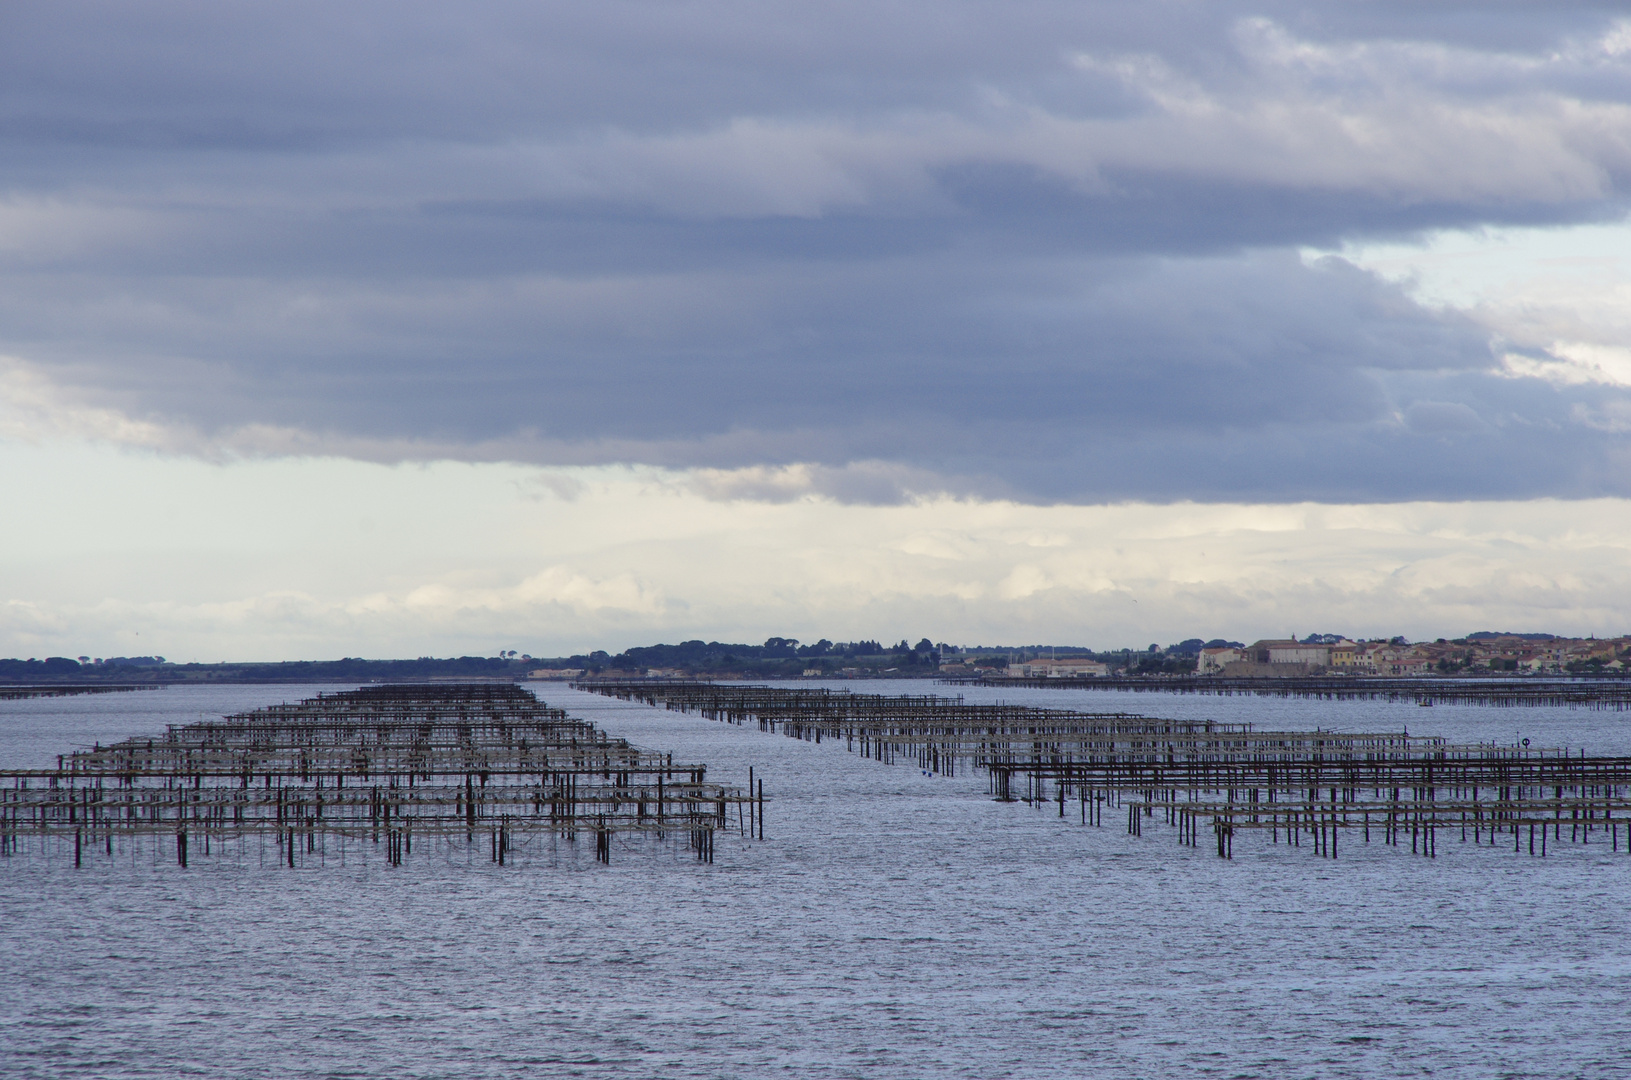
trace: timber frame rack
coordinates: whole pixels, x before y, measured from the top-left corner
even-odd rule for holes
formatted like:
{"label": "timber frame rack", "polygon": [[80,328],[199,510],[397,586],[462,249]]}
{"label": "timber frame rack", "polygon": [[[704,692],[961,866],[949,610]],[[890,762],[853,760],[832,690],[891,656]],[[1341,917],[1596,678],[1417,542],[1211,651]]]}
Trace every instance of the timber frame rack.
{"label": "timber frame rack", "polygon": [[170,729],[155,738],[136,738],[59,757],[57,768],[0,772],[0,856],[71,853],[77,867],[88,855],[167,849],[173,837],[177,864],[210,851],[244,857],[247,839],[258,836],[262,862],[273,837],[276,862],[295,868],[381,853],[389,865],[401,865],[419,841],[422,851],[466,851],[485,840],[492,861],[503,865],[530,837],[549,836],[574,842],[580,832],[595,834],[597,860],[610,863],[614,837],[664,841],[683,837],[699,861],[712,862],[716,832],[763,833],[763,796],[706,781],[706,767],[637,748],[508,684],[389,685],[331,694]]}
{"label": "timber frame rack", "polygon": [[1126,816],[1128,834],[1142,835],[1145,824],[1159,815],[1183,844],[1194,845],[1208,831],[1221,857],[1232,858],[1235,833],[1250,830],[1335,858],[1342,832],[1436,857],[1439,834],[1458,828],[1462,839],[1545,856],[1550,842],[1609,840],[1609,851],[1631,850],[1631,758],[1587,756],[1521,746],[1453,745],[1442,739],[1397,733],[1253,730],[1251,724],[1150,718],[1126,713],[1094,713],[1011,704],[977,704],[937,695],[883,696],[831,690],[685,682],[585,680],[582,689],[736,724],[756,722],[760,728],[819,743],[825,739],[881,762],[908,761],[929,772],[951,775],[970,766],[986,773],[995,799],[1057,806],[1061,818],[1077,802],[1082,823],[1102,825],[1106,808]]}

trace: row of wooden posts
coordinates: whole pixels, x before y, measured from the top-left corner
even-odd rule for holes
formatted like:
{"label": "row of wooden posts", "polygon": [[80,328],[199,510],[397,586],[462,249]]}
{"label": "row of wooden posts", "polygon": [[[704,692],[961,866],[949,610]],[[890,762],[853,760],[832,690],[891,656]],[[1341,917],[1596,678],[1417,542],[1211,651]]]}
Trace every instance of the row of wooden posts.
{"label": "row of wooden posts", "polygon": [[1621,711],[1631,708],[1631,678],[1625,677],[1407,677],[1339,675],[1271,677],[1227,677],[1218,675],[1017,677],[984,674],[963,676],[950,675],[939,680],[945,683],[1058,690],[1087,690],[1284,697],[1329,700],[1379,700],[1423,705],[1452,704],[1504,707],[1580,707]]}
{"label": "row of wooden posts", "polygon": [[764,792],[708,782],[706,766],[639,749],[543,703],[527,690],[504,683],[369,687],[169,729],[162,736],[135,738],[62,756],[57,768],[0,772],[0,857],[24,850],[57,851],[70,837],[76,866],[88,855],[174,836],[177,865],[257,834],[276,838],[280,863],[297,866],[299,849],[320,857],[334,841],[340,852],[382,848],[387,865],[402,865],[416,842],[440,847],[488,833],[493,863],[508,864],[530,835],[553,835],[574,842],[579,831],[595,833],[597,861],[610,862],[614,836],[638,836],[661,843],[682,836],[699,861],[712,861],[715,832],[763,836]]}
{"label": "row of wooden posts", "polygon": [[1394,733],[1256,730],[1249,724],[1175,720],[1004,704],[972,705],[955,696],[860,694],[826,689],[640,680],[591,680],[579,685],[603,694],[820,742],[826,740],[880,762],[909,761],[927,771],[948,774],[970,767],[986,772],[990,794],[999,800],[1057,804],[1060,817],[1078,800],[1082,824],[1103,825],[1105,807],[1126,808],[1128,833],[1142,836],[1144,823],[1159,812],[1183,844],[1194,845],[1210,830],[1220,857],[1232,857],[1235,834],[1251,830],[1334,859],[1343,834],[1400,846],[1408,839],[1412,851],[1432,858],[1441,831],[1458,829],[1475,843],[1506,843],[1539,856],[1566,838],[1581,843],[1606,836],[1611,851],[1631,850],[1631,758],[1591,756],[1519,745],[1453,745],[1440,738]]}
{"label": "row of wooden posts", "polygon": [[0,684],[0,700],[12,700],[45,697],[56,697],[125,692],[163,688],[157,684],[115,684],[111,683],[59,684],[36,685],[16,684]]}

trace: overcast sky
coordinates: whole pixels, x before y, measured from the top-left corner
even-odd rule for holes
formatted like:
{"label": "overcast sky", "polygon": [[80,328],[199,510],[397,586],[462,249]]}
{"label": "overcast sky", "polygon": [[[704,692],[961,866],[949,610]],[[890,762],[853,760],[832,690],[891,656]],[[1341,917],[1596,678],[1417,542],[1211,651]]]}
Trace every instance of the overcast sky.
{"label": "overcast sky", "polygon": [[[1610,5],[1499,3],[627,3],[12,3],[0,7],[0,457],[8,482],[0,654],[163,652],[209,659],[618,647],[666,637],[804,635],[1086,642],[1323,630],[1462,633],[1514,618],[1540,629],[1617,631],[1631,575],[1613,535],[1631,495],[1631,207],[1631,22]],[[1198,537],[1135,565],[1126,545],[1156,534]],[[1042,560],[1016,553],[1003,529],[1053,537]],[[1436,592],[1398,584],[1433,564]],[[296,540],[287,517],[327,522]],[[955,534],[934,555],[911,537]]]}

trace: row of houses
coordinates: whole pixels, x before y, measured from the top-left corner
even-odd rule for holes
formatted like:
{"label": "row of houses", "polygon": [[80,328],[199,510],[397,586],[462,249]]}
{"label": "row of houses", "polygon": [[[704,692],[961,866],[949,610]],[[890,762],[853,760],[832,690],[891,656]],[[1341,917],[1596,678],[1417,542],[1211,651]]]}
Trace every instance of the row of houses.
{"label": "row of houses", "polygon": [[1622,671],[1631,657],[1631,636],[1613,639],[1538,639],[1516,635],[1490,635],[1469,639],[1413,644],[1383,641],[1314,643],[1288,639],[1264,639],[1243,648],[1221,647],[1202,649],[1197,662],[1197,673],[1223,675],[1341,673],[1405,676],[1439,672],[1494,670],[1541,672],[1578,670],[1585,667]]}
{"label": "row of houses", "polygon": [[1242,648],[1216,647],[1201,650],[1197,663],[1197,674],[1267,674],[1256,669],[1267,667],[1278,668],[1286,674],[1303,674],[1325,671],[1395,675],[1421,674],[1433,667],[1435,658],[1423,652],[1419,647],[1378,642],[1363,643],[1346,640],[1331,644],[1302,642],[1293,637],[1289,639],[1264,639]]}

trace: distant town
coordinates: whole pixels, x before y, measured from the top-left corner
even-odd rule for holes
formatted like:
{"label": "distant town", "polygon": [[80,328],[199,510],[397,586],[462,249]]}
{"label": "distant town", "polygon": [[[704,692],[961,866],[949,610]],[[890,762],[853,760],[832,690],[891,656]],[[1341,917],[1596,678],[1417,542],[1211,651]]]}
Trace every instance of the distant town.
{"label": "distant town", "polygon": [[[1023,678],[1182,674],[1233,677],[1285,677],[1327,675],[1411,676],[1534,673],[1602,675],[1622,673],[1631,659],[1631,635],[1611,639],[1567,638],[1545,633],[1478,632],[1459,638],[1412,643],[1403,638],[1353,640],[1337,634],[1313,634],[1302,638],[1264,639],[1248,644],[1233,641],[1193,639],[1166,647],[1150,646],[1146,652],[1063,654],[1056,650],[1010,661],[1004,668],[1005,676]],[[948,656],[940,666],[950,669],[978,664],[978,660]]]}
{"label": "distant town", "polygon": [[759,647],[696,641],[572,657],[555,666],[537,665],[528,676],[541,679],[600,677],[876,678],[941,677],[1038,679],[1113,676],[1162,676],[1287,677],[1325,675],[1410,676],[1533,673],[1612,675],[1623,672],[1631,658],[1631,635],[1611,639],[1563,637],[1551,634],[1483,631],[1457,638],[1413,643],[1402,637],[1356,640],[1337,634],[1317,634],[1251,642],[1193,638],[1172,645],[1102,650],[1070,646],[963,646],[926,639],[884,647],[876,641],[800,643],[796,638],[772,638]]}
{"label": "distant town", "polygon": [[1323,633],[1250,642],[1193,638],[1173,644],[1104,650],[1069,645],[967,646],[923,639],[886,645],[877,640],[805,642],[773,636],[760,645],[695,640],[557,657],[537,657],[510,649],[491,655],[448,658],[220,663],[174,663],[161,656],[0,659],[0,684],[42,683],[387,682],[458,680],[568,680],[587,677],[756,679],[841,678],[1063,679],[1067,678],[1211,676],[1239,678],[1321,676],[1621,675],[1631,663],[1631,636],[1572,638],[1550,634],[1482,631],[1451,639],[1411,642],[1402,637],[1361,639]]}

